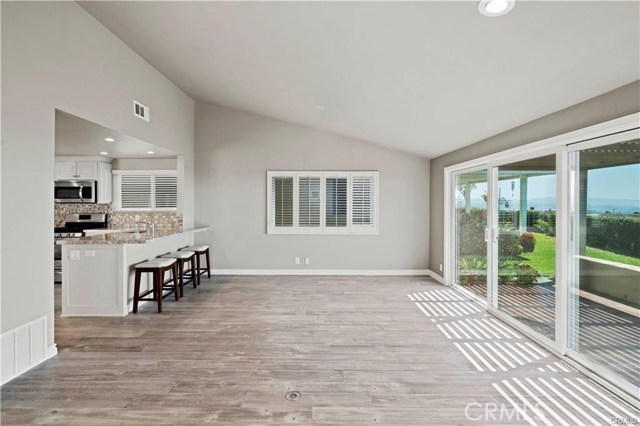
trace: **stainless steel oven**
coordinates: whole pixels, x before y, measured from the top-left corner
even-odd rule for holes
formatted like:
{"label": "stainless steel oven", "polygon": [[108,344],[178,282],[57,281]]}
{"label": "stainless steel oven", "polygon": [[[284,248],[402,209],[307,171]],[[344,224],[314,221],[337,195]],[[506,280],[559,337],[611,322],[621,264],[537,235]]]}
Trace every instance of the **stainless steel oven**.
{"label": "stainless steel oven", "polygon": [[96,186],[96,181],[55,181],[55,202],[60,203],[96,203],[97,199]]}

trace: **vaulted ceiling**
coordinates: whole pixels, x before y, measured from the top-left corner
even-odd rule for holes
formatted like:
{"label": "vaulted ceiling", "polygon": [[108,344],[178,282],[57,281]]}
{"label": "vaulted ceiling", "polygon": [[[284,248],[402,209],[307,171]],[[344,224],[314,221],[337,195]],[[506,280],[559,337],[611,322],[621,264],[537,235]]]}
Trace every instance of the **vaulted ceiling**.
{"label": "vaulted ceiling", "polygon": [[511,13],[501,17],[482,17],[474,2],[87,2],[79,4],[102,24],[194,99],[257,113],[266,116],[359,139],[429,157],[435,157],[640,79],[640,27],[638,2],[589,1],[583,2],[519,1]]}

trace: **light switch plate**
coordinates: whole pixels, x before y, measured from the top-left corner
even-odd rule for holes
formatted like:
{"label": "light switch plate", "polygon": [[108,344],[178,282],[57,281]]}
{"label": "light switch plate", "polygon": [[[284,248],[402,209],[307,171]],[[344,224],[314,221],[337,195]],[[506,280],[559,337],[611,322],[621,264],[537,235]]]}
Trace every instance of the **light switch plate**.
{"label": "light switch plate", "polygon": [[79,261],[81,257],[80,255],[80,251],[78,250],[70,250],[69,253],[69,259],[73,261]]}
{"label": "light switch plate", "polygon": [[95,257],[95,251],[93,250],[85,250],[84,252],[84,256],[87,257]]}

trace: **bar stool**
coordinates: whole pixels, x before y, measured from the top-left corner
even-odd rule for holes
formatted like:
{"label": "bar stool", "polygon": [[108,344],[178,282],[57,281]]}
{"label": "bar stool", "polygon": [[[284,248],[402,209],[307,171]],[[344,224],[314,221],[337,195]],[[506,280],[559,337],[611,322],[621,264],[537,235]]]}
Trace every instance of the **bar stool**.
{"label": "bar stool", "polygon": [[[195,273],[196,267],[195,252],[184,250],[170,253],[161,256],[160,258],[169,258],[176,259],[178,271],[178,280],[180,288],[180,297],[184,297],[184,284],[193,283],[193,287],[197,288],[199,275]],[[185,274],[184,268],[188,261],[190,268],[190,275]],[[185,281],[185,277],[189,277],[189,281]]]}
{"label": "bar stool", "polygon": [[[211,277],[210,272],[210,264],[209,245],[193,245],[179,249],[179,251],[183,251],[182,250],[195,252],[196,263],[197,265],[196,267],[198,275],[198,280],[200,280],[200,276],[206,272],[209,279]],[[200,256],[204,255],[206,259],[206,269],[201,267]]]}
{"label": "bar stool", "polygon": [[[138,305],[138,301],[157,301],[158,311],[160,314],[162,311],[162,302],[163,298],[171,294],[175,294],[175,299],[178,300],[177,260],[168,258],[157,258],[135,265],[135,275],[134,294],[133,313],[137,313]],[[146,291],[140,295],[140,281],[142,273],[152,273],[153,281],[152,289]],[[165,283],[164,278],[165,272],[170,270],[172,274],[172,279]],[[146,295],[153,293],[153,298],[144,298]],[[167,283],[171,283],[173,280],[173,286],[166,286]],[[167,294],[163,294],[165,289],[170,291]]]}

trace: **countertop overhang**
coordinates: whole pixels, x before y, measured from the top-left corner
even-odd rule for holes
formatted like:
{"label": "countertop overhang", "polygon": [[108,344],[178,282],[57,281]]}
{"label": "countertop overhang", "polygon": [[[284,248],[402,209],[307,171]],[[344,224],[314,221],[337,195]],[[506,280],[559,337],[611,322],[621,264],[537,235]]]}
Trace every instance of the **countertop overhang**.
{"label": "countertop overhang", "polygon": [[148,231],[136,232],[124,230],[106,233],[101,235],[96,235],[74,238],[66,238],[56,240],[56,244],[74,245],[83,244],[144,244],[158,240],[171,238],[180,235],[191,233],[195,233],[207,231],[211,227],[207,226],[196,226],[177,229],[172,228],[156,230],[152,236]]}

